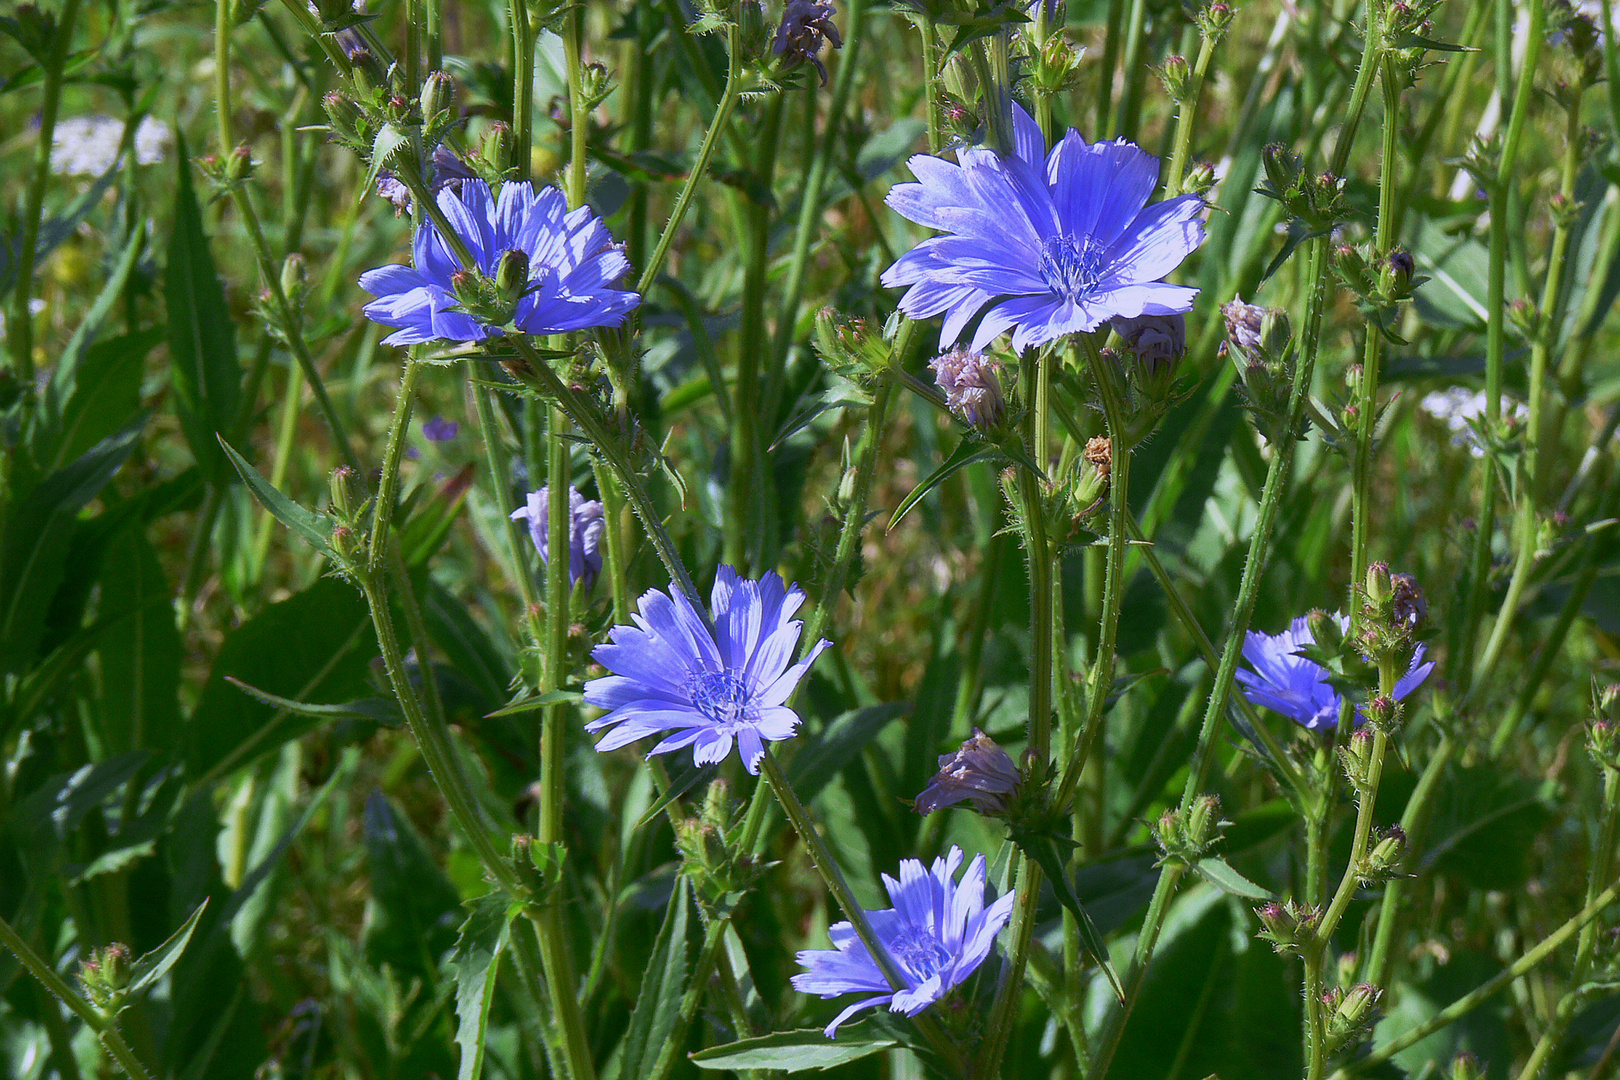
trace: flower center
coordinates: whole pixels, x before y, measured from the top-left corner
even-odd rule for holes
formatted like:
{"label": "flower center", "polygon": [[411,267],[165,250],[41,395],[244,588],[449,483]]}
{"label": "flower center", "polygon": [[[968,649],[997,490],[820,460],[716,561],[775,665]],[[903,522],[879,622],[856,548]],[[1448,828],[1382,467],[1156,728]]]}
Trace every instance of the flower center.
{"label": "flower center", "polygon": [[950,953],[940,941],[924,927],[909,923],[899,933],[897,937],[886,944],[893,958],[921,983],[939,973],[950,959]]}
{"label": "flower center", "polygon": [[1082,299],[1093,291],[1101,279],[1105,248],[1090,236],[1080,237],[1056,235],[1045,242],[1038,264],[1038,271],[1045,283],[1059,296],[1071,302]]}
{"label": "flower center", "polygon": [[702,715],[719,724],[733,725],[745,719],[750,704],[748,690],[741,677],[728,670],[719,672],[706,672],[696,675],[688,686],[693,704]]}

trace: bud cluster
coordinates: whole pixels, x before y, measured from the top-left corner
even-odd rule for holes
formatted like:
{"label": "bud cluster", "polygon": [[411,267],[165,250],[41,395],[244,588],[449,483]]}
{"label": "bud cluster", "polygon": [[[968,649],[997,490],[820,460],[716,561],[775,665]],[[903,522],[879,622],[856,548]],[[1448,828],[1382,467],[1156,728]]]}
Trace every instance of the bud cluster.
{"label": "bud cluster", "polygon": [[385,73],[369,72],[365,65],[356,61],[352,92],[333,91],[322,98],[331,138],[376,168],[420,176],[439,144],[458,121],[458,111],[454,103],[454,81],[442,70],[429,73],[420,88],[404,88],[397,66]]}
{"label": "bud cluster", "polygon": [[1160,864],[1192,867],[1218,838],[1221,830],[1231,823],[1220,818],[1221,808],[1219,797],[1211,794],[1198,796],[1187,809],[1173,808],[1165,810],[1154,827],[1155,838],[1162,853]]}
{"label": "bud cluster", "polygon": [[[1386,563],[1376,562],[1368,567],[1365,579],[1359,590],[1360,613],[1356,648],[1374,663],[1389,663],[1402,673],[1409,667],[1417,647],[1425,635],[1427,620],[1427,606],[1422,589],[1411,575],[1402,573],[1391,574]],[[1399,707],[1390,703],[1391,722],[1398,720]],[[1373,703],[1369,703],[1369,720],[1377,724]]]}
{"label": "bud cluster", "polygon": [[1416,288],[1429,279],[1417,275],[1414,257],[1399,246],[1382,255],[1368,248],[1340,244],[1333,249],[1332,260],[1336,274],[1356,299],[1357,306],[1365,318],[1387,339],[1395,344],[1406,344],[1395,331],[1399,303],[1410,300]]}
{"label": "bud cluster", "polygon": [[711,917],[728,913],[770,865],[756,861],[740,844],[741,822],[737,821],[736,807],[727,781],[715,780],[708,789],[698,816],[681,822],[676,827],[676,844],[682,858],[682,870],[690,879],[700,902]]}
{"label": "bud cluster", "polygon": [[246,143],[242,143],[222,157],[216,154],[207,154],[198,159],[199,168],[212,186],[216,198],[228,193],[238,187],[253,175],[254,167],[251,151]]}
{"label": "bud cluster", "polygon": [[1039,47],[1033,49],[1028,70],[1032,81],[1038,92],[1056,95],[1066,93],[1079,84],[1081,61],[1085,51],[1084,47],[1072,45],[1059,30],[1050,34]]}
{"label": "bud cluster", "polygon": [[1280,144],[1270,144],[1262,151],[1262,159],[1266,180],[1258,190],[1262,194],[1281,203],[1290,216],[1301,220],[1316,233],[1330,228],[1345,217],[1346,212],[1340,201],[1345,179],[1326,172],[1314,176],[1305,170],[1303,160],[1297,153]]}
{"label": "bud cluster", "polygon": [[1300,946],[1315,935],[1324,914],[1321,907],[1301,904],[1291,899],[1283,903],[1269,902],[1254,910],[1264,928],[1258,936],[1271,942],[1278,953],[1285,954],[1299,951]]}
{"label": "bud cluster", "polygon": [[1592,720],[1588,729],[1588,749],[1600,767],[1620,770],[1620,685],[1601,685],[1594,679],[1592,685]]}
{"label": "bud cluster", "polygon": [[1112,468],[1112,443],[1105,436],[1094,436],[1088,440],[1081,454],[1062,481],[1060,487],[1064,505],[1063,512],[1079,525],[1101,510],[1110,490],[1110,480]]}
{"label": "bud cluster", "polygon": [[893,334],[890,326],[878,327],[862,318],[842,315],[829,306],[818,311],[815,319],[813,339],[816,350],[825,364],[837,375],[863,386],[869,386],[876,376],[886,375],[890,367]]}
{"label": "bud cluster", "polygon": [[1270,442],[1277,443],[1289,437],[1292,420],[1290,401],[1295,368],[1295,348],[1287,315],[1280,309],[1264,308],[1235,299],[1221,308],[1228,329],[1224,347],[1238,368],[1241,377],[1244,402],[1257,428]]}
{"label": "bud cluster", "polygon": [[133,956],[128,946],[118,943],[93,949],[88,958],[81,962],[78,979],[85,996],[98,1011],[109,1017],[117,1013],[126,1003],[126,991],[131,977]]}
{"label": "bud cluster", "polygon": [[1221,0],[1215,0],[1197,12],[1194,20],[1202,38],[1218,45],[1224,37],[1231,24],[1234,14],[1233,9]]}
{"label": "bud cluster", "polygon": [[341,465],[330,474],[330,488],[332,499],[332,512],[335,522],[331,535],[331,545],[341,564],[356,565],[366,559],[366,533],[364,525],[371,506],[372,498],[358,473],[352,468]]}

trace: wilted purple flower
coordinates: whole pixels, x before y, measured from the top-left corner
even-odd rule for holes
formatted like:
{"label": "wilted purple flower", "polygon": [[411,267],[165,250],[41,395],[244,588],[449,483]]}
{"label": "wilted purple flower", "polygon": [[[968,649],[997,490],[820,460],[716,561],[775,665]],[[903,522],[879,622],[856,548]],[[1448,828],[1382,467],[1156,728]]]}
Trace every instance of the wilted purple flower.
{"label": "wilted purple flower", "polygon": [[1147,206],[1158,175],[1158,160],[1126,140],[1088,145],[1073,128],[1043,159],[1044,138],[1032,118],[1014,102],[1014,154],[1005,157],[987,148],[959,150],[959,165],[921,154],[908,162],[920,183],[895,185],[885,201],[904,217],[945,234],[921,242],[886,270],[881,281],[888,287],[910,286],[899,307],[914,319],[943,314],[942,346],[958,341],[970,320],[998,297],[1007,297],[986,311],[969,346],[977,351],[1011,328],[1013,348],[1019,350],[1077,332],[1089,332],[1110,318],[1176,314],[1190,310],[1198,290],[1161,281],[1204,241],[1203,198],[1192,193]]}
{"label": "wilted purple flower", "polygon": [[1168,315],[1144,315],[1136,317],[1117,317],[1112,320],[1112,325],[1130,351],[1153,369],[1174,364],[1186,353],[1186,331],[1184,314]]}
{"label": "wilted purple flower", "polygon": [[999,424],[1005,413],[1005,400],[996,369],[996,362],[975,351],[956,347],[929,362],[937,383],[946,396],[947,406],[952,413],[974,427],[984,430]]}
{"label": "wilted purple flower", "polygon": [[[1265,706],[1313,731],[1330,731],[1337,726],[1342,698],[1327,680],[1328,670],[1298,652],[1316,643],[1305,616],[1294,619],[1288,629],[1275,636],[1253,631],[1246,633],[1243,655],[1255,672],[1239,669],[1235,674],[1249,700],[1257,706]],[[1394,697],[1403,700],[1424,681],[1435,665],[1422,662],[1426,646],[1417,644],[1407,673],[1396,683]],[[1335,615],[1342,630],[1349,627],[1348,617]]]}
{"label": "wilted purple flower", "polygon": [[459,430],[459,424],[454,421],[447,420],[441,416],[436,415],[422,425],[422,435],[431,442],[442,442],[451,440],[456,436]]}
{"label": "wilted purple flower", "polygon": [[[434,151],[431,160],[431,168],[424,170],[424,177],[431,192],[436,195],[446,188],[458,192],[462,183],[475,178],[475,174],[445,145],[441,144]],[[396,217],[410,210],[412,196],[408,187],[389,170],[381,170],[378,175],[375,193],[394,205]]]}
{"label": "wilted purple flower", "polygon": [[[540,335],[619,325],[640,302],[639,294],[612,287],[631,267],[605,226],[586,205],[569,212],[562,192],[551,186],[537,192],[526,182],[505,182],[497,200],[484,180],[472,179],[438,192],[437,204],[468,247],[480,272],[494,279],[503,263],[528,266],[526,290],[516,303],[513,323],[520,332]],[[462,267],[430,220],[416,227],[413,248],[413,266],[389,265],[368,271],[360,277],[360,286],[378,297],[362,310],[373,321],[400,329],[383,340],[385,344],[404,345],[439,340],[474,343],[499,331],[458,310],[452,278]]]}
{"label": "wilted purple flower", "polygon": [[940,755],[938,759],[939,771],[926,788],[916,797],[914,805],[919,814],[926,814],[965,800],[971,802],[978,813],[993,816],[1003,814],[1023,777],[1009,755],[980,729],[975,727],[973,735],[953,753]]}
{"label": "wilted purple flower", "polygon": [[831,18],[837,13],[833,4],[824,0],[787,0],[782,21],[773,42],[772,53],[784,58],[785,66],[791,67],[806,61],[813,63],[819,72],[822,84],[826,84],[827,72],[817,55],[824,38],[835,48],[841,48],[841,37]]}
{"label": "wilted purple flower", "polygon": [[[595,500],[585,500],[575,487],[570,486],[568,494],[570,510],[569,535],[569,582],[571,587],[582,579],[588,589],[600,574],[603,562],[600,546],[605,525],[603,504]],[[510,513],[511,519],[527,521],[532,539],[543,563],[549,566],[549,535],[548,524],[549,486],[527,494],[526,505]]]}
{"label": "wilted purple flower", "polygon": [[959,883],[954,879],[965,855],[954,845],[926,871],[920,860],[901,860],[898,881],[886,874],[882,877],[894,907],[866,912],[874,933],[906,982],[905,990],[894,990],[849,921],[829,927],[833,950],[804,950],[796,958],[808,970],[792,977],[794,989],[828,999],[848,993],[872,994],[846,1007],[823,1031],[830,1039],[851,1015],[873,1005],[887,1004],[891,1011],[915,1016],[969,977],[990,954],[995,938],[1010,916],[1017,892],[1009,892],[986,907],[984,901],[986,885],[985,858],[976,855]]}
{"label": "wilted purple flower", "polygon": [[593,733],[612,728],[597,745],[598,751],[609,751],[654,734],[672,731],[648,756],[693,746],[694,763],[701,765],[723,761],[736,741],[748,772],[757,773],[766,741],[782,741],[795,735],[800,717],[785,704],[817,655],[831,643],[820,639],[798,663],[790,664],[803,624],[791,618],[806,596],[771,571],[757,582],[740,579],[732,567],[720,566],[711,595],[714,625],[712,633],[684,594],[650,590],[641,597],[634,627],[613,627],[609,644],[596,647],[592,658],[615,674],[586,683],[585,702],[611,711],[585,727]]}

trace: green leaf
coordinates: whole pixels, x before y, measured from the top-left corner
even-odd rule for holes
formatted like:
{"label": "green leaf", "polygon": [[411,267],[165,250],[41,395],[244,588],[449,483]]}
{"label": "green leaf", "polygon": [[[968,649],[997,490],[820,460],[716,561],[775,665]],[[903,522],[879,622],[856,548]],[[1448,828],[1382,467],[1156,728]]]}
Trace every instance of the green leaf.
{"label": "green leaf", "polygon": [[170,239],[164,276],[171,377],[176,409],[186,439],[199,466],[212,483],[225,483],[229,473],[217,439],[234,429],[242,380],[234,324],[203,228],[200,208],[192,185],[187,148],[182,134],[177,147],[177,185],[174,207],[174,225]]}
{"label": "green leaf", "polygon": [[478,898],[469,904],[471,912],[461,927],[450,965],[456,976],[457,1043],[460,1053],[457,1080],[478,1080],[482,1073],[487,1025],[500,958],[510,939],[510,926],[519,910],[498,891]]}
{"label": "green leaf", "polygon": [[231,682],[231,678],[292,702],[311,703],[352,702],[372,695],[369,660],[378,654],[368,609],[356,589],[340,581],[325,577],[298,594],[267,607],[227,634],[184,733],[189,774],[200,777],[244,764],[310,729],[311,723],[290,723],[282,707],[247,697]]}
{"label": "green leaf", "polygon": [[1242,898],[1256,900],[1277,900],[1276,894],[1250,881],[1234,869],[1222,859],[1217,857],[1205,857],[1193,866],[1196,873],[1212,885],[1224,892]]}
{"label": "green leaf", "polygon": [[584,701],[582,693],[577,690],[556,690],[543,693],[528,695],[484,716],[489,719],[529,713],[553,704],[576,703]]}
{"label": "green leaf", "polygon": [[838,716],[813,740],[808,741],[792,761],[789,772],[794,789],[802,801],[809,802],[842,770],[859,756],[862,750],[893,720],[911,710],[910,702],[896,702],[856,709]]}
{"label": "green leaf", "polygon": [[45,477],[33,488],[17,495],[7,514],[0,543],[0,671],[22,670],[31,664],[41,636],[48,605],[65,575],[66,542],[79,511],[100,493],[131,454],[144,428],[146,418],[143,413],[115,434],[98,443],[71,464]]}
{"label": "green leaf", "polygon": [[1051,881],[1058,899],[1075,917],[1079,928],[1082,947],[1089,959],[1103,971],[1119,1000],[1124,1001],[1123,989],[1110,963],[1106,946],[1100,934],[1076,894],[1054,840],[1047,835],[1015,831],[1011,838],[1018,847],[1036,861]]}
{"label": "green leaf", "polygon": [[397,726],[404,721],[396,700],[380,697],[373,697],[335,704],[315,704],[293,700],[258,689],[232,676],[225,676],[227,681],[250,696],[272,707],[300,715],[324,719],[359,719],[372,721],[389,726]]}
{"label": "green leaf", "polygon": [[101,664],[100,705],[102,736],[113,751],[122,752],[151,745],[166,746],[180,726],[179,694],[185,650],[174,620],[172,589],[142,523],[138,519],[121,530],[107,549],[100,578],[99,618],[112,621],[96,645]]}
{"label": "green leaf", "polygon": [[148,355],[165,338],[162,328],[153,326],[89,345],[70,379],[52,380],[61,403],[52,468],[83,454],[97,442],[113,434],[140,412],[141,386]]}
{"label": "green leaf", "polygon": [[644,974],[620,1054],[620,1080],[637,1080],[648,1073],[662,1048],[671,1037],[678,1019],[680,1002],[691,976],[698,949],[697,930],[700,922],[695,915],[689,886],[684,877],[678,877]]}
{"label": "green leaf", "polygon": [[261,505],[279,521],[301,536],[318,550],[333,558],[337,557],[329,542],[334,522],[328,515],[308,509],[295,502],[277,489],[220,436],[218,442],[223,451]]}
{"label": "green leaf", "polygon": [[959,470],[980,461],[994,459],[1001,456],[1001,450],[972,438],[964,438],[944,463],[902,500],[895,510],[885,530],[892,531],[929,491]]}
{"label": "green leaf", "polygon": [[701,1068],[711,1070],[771,1069],[790,1073],[825,1069],[855,1061],[901,1045],[897,1040],[888,1039],[837,1041],[828,1038],[820,1029],[801,1029],[762,1036],[707,1049],[692,1055],[690,1059]]}
{"label": "green leaf", "polygon": [[159,946],[141,957],[133,964],[127,991],[131,996],[138,994],[151,987],[178,962],[188,945],[208,902],[205,898],[203,903],[195,909],[184,925]]}

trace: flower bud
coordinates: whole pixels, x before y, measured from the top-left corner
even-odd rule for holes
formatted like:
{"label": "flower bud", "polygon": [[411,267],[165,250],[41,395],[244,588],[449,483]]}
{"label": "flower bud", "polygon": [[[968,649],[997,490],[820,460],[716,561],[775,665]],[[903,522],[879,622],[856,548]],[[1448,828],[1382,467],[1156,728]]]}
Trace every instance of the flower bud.
{"label": "flower bud", "polygon": [[1369,565],[1366,572],[1364,587],[1364,594],[1370,605],[1381,605],[1392,597],[1392,584],[1388,565],[1380,560]]}
{"label": "flower bud", "polygon": [[1347,244],[1339,244],[1333,249],[1332,258],[1334,269],[1349,290],[1361,297],[1367,295],[1369,282],[1366,257],[1356,248]]}
{"label": "flower bud", "polygon": [[1331,655],[1343,652],[1344,628],[1337,616],[1320,609],[1312,609],[1306,616],[1307,626],[1311,633],[1313,642],[1324,652]]}
{"label": "flower bud", "polygon": [[1510,302],[1507,313],[1509,321],[1520,338],[1528,340],[1536,336],[1539,324],[1539,314],[1535,304],[1523,297]]}
{"label": "flower bud", "polygon": [[1232,7],[1219,0],[1200,10],[1195,19],[1202,37],[1217,43],[1223,38],[1232,21],[1233,15]]}
{"label": "flower bud", "polygon": [[1112,445],[1108,437],[1094,436],[1089,439],[1075,468],[1069,494],[1073,512],[1079,517],[1086,517],[1098,509],[1109,491],[1112,466]]}
{"label": "flower bud", "polygon": [[1191,77],[1191,70],[1188,61],[1182,56],[1173,54],[1166,57],[1159,72],[1169,98],[1178,104],[1183,104],[1188,100]]}
{"label": "flower bud", "polygon": [[1370,1028],[1382,996],[1382,989],[1367,983],[1358,983],[1340,994],[1328,1022],[1327,1035],[1330,1046],[1338,1048],[1352,1041],[1358,1041]]}
{"label": "flower bud", "polygon": [[503,303],[514,306],[528,290],[530,274],[530,263],[527,253],[518,249],[507,250],[502,256],[497,268],[495,283],[498,295]]}
{"label": "flower bud", "polygon": [[424,122],[430,124],[443,112],[447,111],[452,104],[454,84],[451,78],[443,71],[434,71],[428,75],[422,87],[418,101],[420,113]]}
{"label": "flower bud", "polygon": [[1620,769],[1620,724],[1606,718],[1600,718],[1593,721],[1588,728],[1588,749],[1595,761],[1602,767]]}
{"label": "flower bud", "polygon": [[1464,1052],[1455,1058],[1448,1076],[1448,1080],[1485,1080],[1487,1073],[1478,1060],[1473,1054]]}
{"label": "flower bud", "polygon": [[1303,177],[1303,162],[1300,156],[1283,144],[1274,143],[1266,146],[1262,152],[1262,162],[1272,193],[1286,202],[1287,198],[1300,190]]}
{"label": "flower bud", "polygon": [[334,90],[323,97],[322,104],[332,130],[337,136],[352,139],[359,139],[359,129],[365,115],[351,97]]}
{"label": "flower bud", "polygon": [[118,942],[95,949],[80,965],[79,980],[85,995],[95,1007],[105,1015],[113,1014],[123,1007],[125,996],[131,973],[132,954],[129,947]]}
{"label": "flower bud", "polygon": [[511,158],[513,143],[513,137],[510,127],[501,121],[489,126],[484,133],[481,143],[480,152],[482,159],[498,172],[503,172],[512,165]]}
{"label": "flower bud", "polygon": [[301,294],[307,281],[306,260],[302,254],[295,252],[285,258],[280,275],[280,283],[283,294],[291,299]]}
{"label": "flower bud", "polygon": [[1255,910],[1264,928],[1259,936],[1272,942],[1275,950],[1279,953],[1297,952],[1298,945],[1314,935],[1323,913],[1320,908],[1300,904],[1292,899],[1283,904],[1268,903]]}
{"label": "flower bud", "polygon": [[1379,832],[1378,839],[1366,854],[1362,866],[1358,868],[1358,877],[1365,883],[1373,883],[1386,880],[1397,874],[1407,847],[1407,839],[1403,829],[1397,824]]}
{"label": "flower bud", "polygon": [[1182,189],[1183,193],[1207,194],[1214,185],[1215,177],[1213,166],[1207,162],[1197,162],[1187,170],[1182,182]]}
{"label": "flower bud", "polygon": [[1380,290],[1386,298],[1393,300],[1403,298],[1410,295],[1415,271],[1415,262],[1411,254],[1400,248],[1395,248],[1383,260],[1380,267]]}
{"label": "flower bud", "polygon": [[356,521],[357,512],[363,504],[366,497],[359,475],[355,470],[346,466],[340,466],[332,471],[330,478],[330,487],[334,512],[341,522],[352,525]]}
{"label": "flower bud", "polygon": [[1363,712],[1366,722],[1372,729],[1393,732],[1397,730],[1404,713],[1404,708],[1400,702],[1390,697],[1381,695],[1372,697],[1365,705]]}
{"label": "flower bud", "polygon": [[1167,809],[1160,818],[1155,829],[1156,838],[1163,854],[1162,863],[1192,866],[1211,845],[1227,822],[1220,819],[1220,801],[1216,795],[1206,794],[1198,797],[1184,810],[1177,808]]}
{"label": "flower bud", "polygon": [[1372,732],[1364,728],[1359,728],[1352,733],[1347,743],[1338,748],[1338,753],[1343,770],[1350,785],[1359,792],[1367,788],[1370,778],[1370,769],[1373,756],[1374,736]]}
{"label": "flower bud", "polygon": [[253,162],[250,148],[244,143],[234,148],[223,162],[223,175],[228,183],[238,183],[250,176],[253,170]]}

